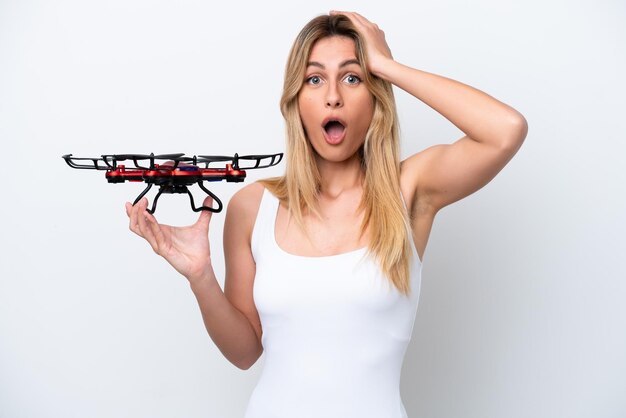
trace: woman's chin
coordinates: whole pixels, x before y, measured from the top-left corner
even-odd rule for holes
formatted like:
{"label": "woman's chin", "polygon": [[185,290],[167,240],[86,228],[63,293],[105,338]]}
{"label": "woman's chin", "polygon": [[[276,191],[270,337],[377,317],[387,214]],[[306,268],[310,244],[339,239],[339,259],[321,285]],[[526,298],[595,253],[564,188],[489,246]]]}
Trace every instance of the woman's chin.
{"label": "woman's chin", "polygon": [[334,148],[332,149],[327,149],[317,150],[315,152],[318,163],[322,162],[333,163],[346,163],[355,160],[360,161],[358,149],[353,152],[347,149]]}

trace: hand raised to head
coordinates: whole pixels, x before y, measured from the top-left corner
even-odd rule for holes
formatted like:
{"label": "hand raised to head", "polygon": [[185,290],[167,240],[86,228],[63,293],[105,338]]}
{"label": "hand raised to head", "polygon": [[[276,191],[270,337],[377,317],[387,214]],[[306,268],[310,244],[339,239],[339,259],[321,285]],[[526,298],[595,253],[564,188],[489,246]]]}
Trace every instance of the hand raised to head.
{"label": "hand raised to head", "polygon": [[355,12],[337,11],[333,10],[329,13],[331,16],[340,14],[345,16],[350,20],[364,40],[368,62],[369,70],[376,75],[380,75],[384,62],[393,58],[389,47],[385,39],[384,31],[379,28],[377,24],[371,22],[366,18]]}

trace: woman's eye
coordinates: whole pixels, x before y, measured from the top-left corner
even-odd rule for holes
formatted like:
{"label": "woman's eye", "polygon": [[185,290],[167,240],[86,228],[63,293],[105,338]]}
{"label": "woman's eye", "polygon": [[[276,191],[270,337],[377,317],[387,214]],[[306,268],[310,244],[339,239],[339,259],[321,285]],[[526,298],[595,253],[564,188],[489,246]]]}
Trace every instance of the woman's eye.
{"label": "woman's eye", "polygon": [[306,79],[307,83],[315,85],[320,84],[321,80],[319,76],[312,76]]}
{"label": "woman's eye", "polygon": [[349,84],[358,84],[361,80],[358,76],[354,75],[348,75],[345,79],[345,81]]}

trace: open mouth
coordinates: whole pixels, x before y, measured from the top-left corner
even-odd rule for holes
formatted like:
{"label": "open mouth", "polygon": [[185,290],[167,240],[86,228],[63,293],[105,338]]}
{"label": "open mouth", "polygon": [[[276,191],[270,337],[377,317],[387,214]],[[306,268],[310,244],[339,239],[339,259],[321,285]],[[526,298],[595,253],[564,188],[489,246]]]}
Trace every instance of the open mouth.
{"label": "open mouth", "polygon": [[332,144],[336,144],[340,142],[343,138],[345,131],[345,127],[342,123],[337,120],[329,120],[324,126],[324,132],[325,130],[327,140]]}

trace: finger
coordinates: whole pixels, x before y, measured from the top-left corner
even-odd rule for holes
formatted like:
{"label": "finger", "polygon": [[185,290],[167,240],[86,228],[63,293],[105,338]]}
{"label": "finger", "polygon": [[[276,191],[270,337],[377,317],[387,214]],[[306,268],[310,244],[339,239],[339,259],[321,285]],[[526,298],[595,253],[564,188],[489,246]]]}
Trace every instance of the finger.
{"label": "finger", "polygon": [[153,236],[147,222],[146,217],[148,213],[146,210],[147,206],[147,200],[142,199],[136,206],[138,206],[137,210],[136,219],[138,229],[141,234],[141,236],[145,238],[152,245],[150,241],[149,237],[153,237]]}
{"label": "finger", "polygon": [[356,19],[365,24],[365,23],[373,25],[375,25],[375,24],[360,14],[356,12],[352,12],[352,14]]}
{"label": "finger", "polygon": [[160,254],[160,247],[157,240],[155,236],[155,230],[160,229],[158,224],[152,215],[151,216],[146,210],[144,213],[139,215],[139,227],[143,234],[143,236],[148,242],[156,254]]}
{"label": "finger", "polygon": [[143,238],[143,234],[140,227],[140,219],[145,210],[147,206],[147,198],[142,198],[139,202],[131,207],[131,213],[129,229]]}
{"label": "finger", "polygon": [[160,251],[165,248],[165,239],[163,231],[161,226],[153,215],[147,212],[146,213],[146,217],[147,224],[150,230],[151,241],[148,242],[154,242],[153,249],[155,245],[157,254],[161,254]]}
{"label": "finger", "polygon": [[126,207],[127,213],[129,217],[129,229],[134,233],[138,235],[140,235],[140,233],[138,229],[137,218],[137,205],[133,205],[127,202]]}
{"label": "finger", "polygon": [[361,26],[366,26],[372,23],[367,20],[367,19],[355,12],[341,11],[331,11],[330,14],[333,15],[340,14],[344,15],[349,18],[354,25],[358,27]]}
{"label": "finger", "polygon": [[[208,231],[210,220],[212,216],[212,212],[206,210],[202,210],[199,217],[195,224],[200,227],[204,230]],[[203,206],[212,207],[213,201],[212,196],[207,196],[203,202]]]}

